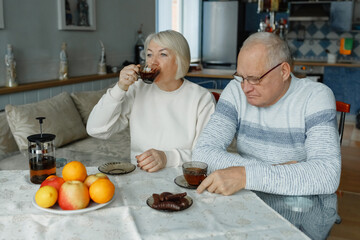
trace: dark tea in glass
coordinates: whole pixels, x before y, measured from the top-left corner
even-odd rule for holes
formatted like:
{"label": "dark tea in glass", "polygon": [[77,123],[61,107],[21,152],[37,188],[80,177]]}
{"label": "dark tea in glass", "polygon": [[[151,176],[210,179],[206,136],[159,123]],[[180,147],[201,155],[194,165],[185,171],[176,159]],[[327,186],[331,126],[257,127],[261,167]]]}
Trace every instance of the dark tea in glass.
{"label": "dark tea in glass", "polygon": [[197,186],[201,184],[202,181],[206,178],[207,174],[207,164],[202,162],[192,161],[194,162],[188,162],[184,163],[182,167],[183,169],[183,174],[185,179],[189,185]]}
{"label": "dark tea in glass", "polygon": [[160,72],[160,69],[158,65],[141,65],[139,73],[140,78],[146,83],[148,84],[152,84]]}
{"label": "dark tea in glass", "polygon": [[56,175],[56,158],[52,156],[41,156],[40,158],[34,157],[30,159],[29,158],[30,178],[31,183],[40,184],[49,176],[52,175]]}

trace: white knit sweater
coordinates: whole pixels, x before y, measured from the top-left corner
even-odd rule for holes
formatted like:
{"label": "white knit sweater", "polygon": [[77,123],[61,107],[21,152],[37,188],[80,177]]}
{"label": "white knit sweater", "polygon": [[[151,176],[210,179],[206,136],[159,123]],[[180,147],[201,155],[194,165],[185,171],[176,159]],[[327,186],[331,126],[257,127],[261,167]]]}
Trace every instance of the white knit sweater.
{"label": "white knit sweater", "polygon": [[105,139],[109,138],[113,133],[121,131],[130,124],[131,148],[131,154],[130,159],[134,164],[136,161],[135,156],[151,148],[164,151],[167,157],[167,167],[172,166],[178,166],[187,161],[191,161],[192,150],[201,131],[208,121],[215,108],[215,102],[210,92],[204,88],[187,80],[185,80],[179,89],[169,92],[161,90],[156,84],[146,84],[140,80],[131,85],[128,91],[123,91],[117,84],[106,93],[100,100],[91,112],[87,125],[87,132],[92,136]]}
{"label": "white knit sweater", "polygon": [[[291,195],[314,194],[322,194],[335,192],[339,184],[341,168],[341,159],[336,120],[336,109],[334,96],[331,90],[323,84],[314,82],[308,79],[299,79],[293,76],[287,93],[278,102],[271,106],[261,108],[253,106],[247,103],[246,97],[242,90],[240,83],[232,80],[223,91],[215,111],[201,135],[193,152],[193,160],[207,162],[211,171],[232,166],[245,166],[246,174],[246,189],[256,190],[265,192]],[[227,153],[226,149],[234,137],[236,137],[238,154]],[[295,160],[298,164],[282,165],[275,165]]]}

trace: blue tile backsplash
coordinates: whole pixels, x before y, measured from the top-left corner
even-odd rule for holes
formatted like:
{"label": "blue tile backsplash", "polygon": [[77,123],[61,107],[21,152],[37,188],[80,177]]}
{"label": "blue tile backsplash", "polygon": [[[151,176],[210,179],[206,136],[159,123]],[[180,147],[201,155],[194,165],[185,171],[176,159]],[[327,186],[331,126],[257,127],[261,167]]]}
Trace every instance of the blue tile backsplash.
{"label": "blue tile backsplash", "polygon": [[[288,32],[287,37],[288,44],[292,51],[295,60],[326,61],[327,59],[327,54],[326,49],[333,53],[337,54],[337,61],[356,61],[360,62],[360,32],[349,32],[341,33],[333,31],[330,26],[329,22],[319,21],[317,22],[291,22],[291,31]],[[353,47],[351,55],[345,55],[339,54],[340,44],[340,38],[353,38]],[[298,29],[304,29],[303,33]]]}

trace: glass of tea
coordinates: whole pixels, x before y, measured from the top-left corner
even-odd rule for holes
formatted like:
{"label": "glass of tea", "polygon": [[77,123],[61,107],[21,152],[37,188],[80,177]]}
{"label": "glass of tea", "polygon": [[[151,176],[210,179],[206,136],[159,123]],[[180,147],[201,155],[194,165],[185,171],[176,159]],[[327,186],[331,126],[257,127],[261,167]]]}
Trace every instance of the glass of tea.
{"label": "glass of tea", "polygon": [[140,66],[139,75],[139,76],[144,82],[148,84],[152,84],[160,72],[160,68],[159,65],[153,64],[144,64]]}
{"label": "glass of tea", "polygon": [[183,173],[185,179],[189,185],[197,186],[201,184],[202,181],[206,178],[207,174],[208,165],[206,163],[197,161],[190,161],[192,162],[187,162],[182,165]]}

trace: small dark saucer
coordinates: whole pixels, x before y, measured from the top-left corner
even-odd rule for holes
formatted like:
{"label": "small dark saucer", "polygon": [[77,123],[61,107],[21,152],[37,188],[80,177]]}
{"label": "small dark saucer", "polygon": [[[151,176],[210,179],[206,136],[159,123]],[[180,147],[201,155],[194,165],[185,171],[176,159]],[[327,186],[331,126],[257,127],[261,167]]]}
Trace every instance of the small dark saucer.
{"label": "small dark saucer", "polygon": [[111,175],[118,175],[130,173],[136,169],[136,167],[134,164],[126,162],[113,162],[111,163],[106,163],[97,168],[99,169],[98,170],[103,173]]}
{"label": "small dark saucer", "polygon": [[189,189],[195,189],[199,186],[190,185],[188,184],[183,175],[181,175],[177,177],[174,180],[175,184],[181,187]]}

